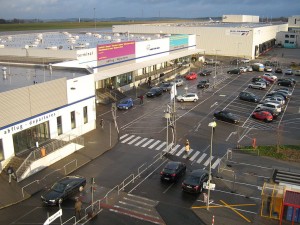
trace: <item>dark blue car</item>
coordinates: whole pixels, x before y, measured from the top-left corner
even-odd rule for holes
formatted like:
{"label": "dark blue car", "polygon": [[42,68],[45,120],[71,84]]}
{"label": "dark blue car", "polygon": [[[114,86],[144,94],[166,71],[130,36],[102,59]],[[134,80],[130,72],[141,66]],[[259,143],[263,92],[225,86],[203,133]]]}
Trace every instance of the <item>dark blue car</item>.
{"label": "dark blue car", "polygon": [[118,109],[128,109],[132,107],[133,107],[133,100],[130,98],[122,100],[121,100],[119,104],[117,105]]}

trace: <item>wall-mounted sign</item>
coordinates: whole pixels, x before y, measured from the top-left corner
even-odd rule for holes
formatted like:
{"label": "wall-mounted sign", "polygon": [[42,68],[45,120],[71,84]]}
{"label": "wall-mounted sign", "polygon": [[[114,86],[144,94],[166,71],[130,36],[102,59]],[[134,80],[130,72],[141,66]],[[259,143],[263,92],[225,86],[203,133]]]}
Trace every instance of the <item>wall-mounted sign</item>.
{"label": "wall-mounted sign", "polygon": [[186,35],[173,35],[169,38],[170,40],[170,50],[174,50],[182,48],[187,47],[189,42],[188,37],[190,36]]}
{"label": "wall-mounted sign", "polygon": [[248,36],[250,32],[250,30],[239,30],[231,29],[227,29],[225,33],[227,35],[233,35],[244,36]]}

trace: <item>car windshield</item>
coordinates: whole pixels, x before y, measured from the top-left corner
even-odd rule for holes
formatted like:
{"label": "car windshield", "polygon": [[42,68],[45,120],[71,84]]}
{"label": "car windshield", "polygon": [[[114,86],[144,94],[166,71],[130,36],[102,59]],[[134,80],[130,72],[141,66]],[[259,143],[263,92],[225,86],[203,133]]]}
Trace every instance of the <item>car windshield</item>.
{"label": "car windshield", "polygon": [[52,187],[51,189],[57,192],[58,192],[62,193],[65,189],[66,185],[61,183],[55,183]]}
{"label": "car windshield", "polygon": [[129,102],[129,100],[124,100],[119,103],[121,104],[128,104]]}

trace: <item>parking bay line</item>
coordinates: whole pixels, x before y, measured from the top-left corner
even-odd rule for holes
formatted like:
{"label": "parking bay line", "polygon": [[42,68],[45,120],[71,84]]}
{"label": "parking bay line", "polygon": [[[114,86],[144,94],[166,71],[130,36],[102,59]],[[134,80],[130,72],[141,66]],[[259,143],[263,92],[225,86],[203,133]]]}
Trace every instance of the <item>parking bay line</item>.
{"label": "parking bay line", "polygon": [[[227,206],[225,205],[216,204],[214,203],[216,205],[212,206],[209,206],[209,208],[228,208],[228,206],[234,207],[245,206],[255,206],[258,204],[232,204]],[[193,209],[196,209],[207,208],[207,206],[192,206]],[[204,201],[203,203],[205,203]]]}

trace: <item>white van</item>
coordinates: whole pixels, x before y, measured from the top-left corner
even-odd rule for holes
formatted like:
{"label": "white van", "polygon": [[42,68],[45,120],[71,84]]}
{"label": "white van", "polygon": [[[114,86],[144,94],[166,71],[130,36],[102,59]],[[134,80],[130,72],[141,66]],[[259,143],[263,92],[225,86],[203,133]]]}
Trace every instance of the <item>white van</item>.
{"label": "white van", "polygon": [[300,76],[300,70],[296,70],[294,73],[294,75],[299,76]]}

